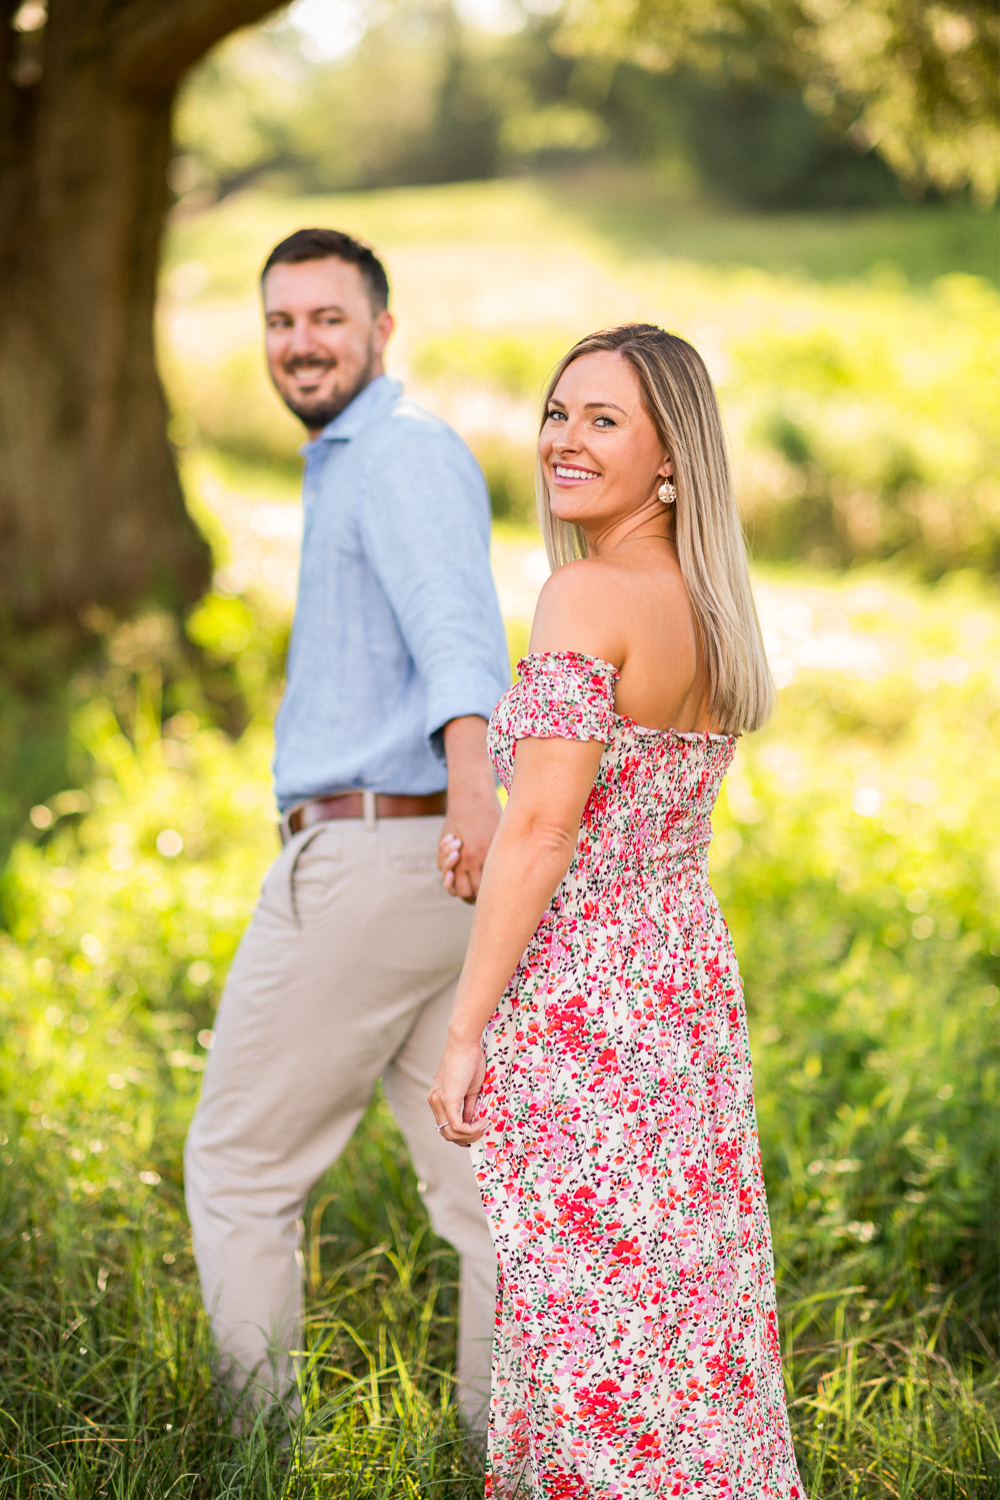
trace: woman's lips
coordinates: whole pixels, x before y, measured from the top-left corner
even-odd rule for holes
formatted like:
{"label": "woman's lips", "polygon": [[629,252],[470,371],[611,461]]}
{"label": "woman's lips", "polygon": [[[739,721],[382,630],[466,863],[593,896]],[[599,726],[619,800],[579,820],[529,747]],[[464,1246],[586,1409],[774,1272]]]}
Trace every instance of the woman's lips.
{"label": "woman's lips", "polygon": [[561,487],[571,487],[588,482],[601,476],[598,473],[578,466],[561,464],[554,464],[552,468],[554,482]]}

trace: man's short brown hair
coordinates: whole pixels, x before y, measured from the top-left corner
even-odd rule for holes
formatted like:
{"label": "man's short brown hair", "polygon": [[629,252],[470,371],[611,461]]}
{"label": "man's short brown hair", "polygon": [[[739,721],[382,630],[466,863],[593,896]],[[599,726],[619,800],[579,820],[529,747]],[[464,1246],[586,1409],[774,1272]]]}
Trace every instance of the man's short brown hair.
{"label": "man's short brown hair", "polygon": [[389,297],[389,286],[385,268],[368,245],[343,232],[321,228],[299,229],[275,246],[268,257],[261,274],[262,282],[273,265],[295,263],[334,258],[357,267],[367,287],[374,312],[387,308]]}

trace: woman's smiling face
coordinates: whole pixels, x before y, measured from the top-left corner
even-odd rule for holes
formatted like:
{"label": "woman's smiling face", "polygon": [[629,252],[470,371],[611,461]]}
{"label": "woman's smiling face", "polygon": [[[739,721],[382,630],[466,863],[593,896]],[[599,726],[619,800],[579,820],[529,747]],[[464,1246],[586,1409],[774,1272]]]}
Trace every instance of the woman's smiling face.
{"label": "woman's smiling face", "polygon": [[656,501],[656,491],[673,470],[655,426],[642,404],[638,379],[630,364],[615,351],[601,351],[580,356],[564,370],[551,397],[539,440],[539,450],[548,482],[551,512],[556,519],[582,526],[588,533],[597,534]]}

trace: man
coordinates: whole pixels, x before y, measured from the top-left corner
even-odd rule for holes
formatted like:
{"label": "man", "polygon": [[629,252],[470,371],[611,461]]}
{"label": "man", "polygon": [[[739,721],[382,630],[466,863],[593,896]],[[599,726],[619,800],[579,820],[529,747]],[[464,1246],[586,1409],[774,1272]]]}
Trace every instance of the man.
{"label": "man", "polygon": [[338,231],[302,229],[273,249],[262,275],[268,368],[278,393],[306,427],[303,556],[285,693],[276,724],[275,784],[284,843],[232,965],[185,1158],[187,1198],[205,1305],[212,1319],[225,1383],[252,1405],[294,1394],[294,1349],[301,1349],[300,1215],[310,1186],[344,1149],[380,1076],[413,1159],[432,1224],[461,1254],[459,1402],[472,1429],[486,1425],[496,1260],[469,1160],[437,1135],[425,1101],[443,1043],[472,910],[444,891],[435,860],[440,837],[461,853],[448,891],[472,902],[500,811],[486,751],[486,721],[510,680],[505,638],[488,561],[489,511],[484,478],[468,449],[446,424],[404,397],[401,384],[384,374],[383,353],[393,328],[385,271],[370,249]]}

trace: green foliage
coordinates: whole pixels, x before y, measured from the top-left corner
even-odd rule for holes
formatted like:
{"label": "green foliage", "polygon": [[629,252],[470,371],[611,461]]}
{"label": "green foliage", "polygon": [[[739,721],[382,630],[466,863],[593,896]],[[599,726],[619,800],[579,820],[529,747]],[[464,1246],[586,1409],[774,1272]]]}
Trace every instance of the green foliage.
{"label": "green foliage", "polygon": [[471,443],[488,485],[492,515],[497,521],[511,523],[523,529],[536,526],[536,506],[534,482],[535,455],[530,447],[513,445],[500,439],[478,436]]}
{"label": "green foliage", "polygon": [[[490,334],[460,328],[451,334],[431,336],[417,345],[410,365],[415,378],[460,401],[462,392],[477,386],[487,386],[510,401],[529,400],[537,408],[546,379],[571,340],[571,336],[549,333],[532,339],[508,333]],[[494,519],[530,526],[535,524],[535,451],[530,442],[513,442],[499,431],[473,433],[469,439],[487,480]]]}
{"label": "green foliage", "polygon": [[[999,298],[985,281],[966,273],[995,264],[997,225],[992,216],[936,208],[844,217],[809,215],[777,219],[682,210],[643,178],[602,178],[463,185],[287,202],[247,194],[175,224],[164,285],[162,360],[175,415],[171,432],[190,457],[201,444],[225,455],[257,489],[293,494],[303,431],[275,397],[261,359],[255,289],[258,269],[272,243],[302,222],[333,222],[387,247],[390,273],[398,256],[404,275],[395,299],[409,372],[470,441],[488,473],[497,517],[528,522],[533,515],[533,438],[540,392],[558,356],[591,325],[632,311],[686,334],[711,357],[737,453],[737,482],[759,556],[812,557],[822,564],[902,554],[930,575],[966,563],[992,572],[997,514],[994,332]],[[520,282],[491,287],[486,327],[462,326],[453,289],[454,261],[443,245],[492,256],[506,244],[526,246],[552,270],[551,315],[525,326]],[[466,423],[470,397],[490,398],[474,429]],[[589,290],[561,296],[563,265]]]}
{"label": "green foliage", "polygon": [[196,70],[181,97],[175,134],[181,155],[175,168],[176,186],[182,192],[227,192],[251,179],[308,192],[408,183],[459,180],[494,175],[499,163],[495,67],[488,39],[460,24],[450,6],[399,4],[366,32],[349,60],[323,64],[308,61],[290,29],[246,30],[228,39]]}
{"label": "green foliage", "polygon": [[[200,1310],[181,1191],[181,1150],[226,969],[275,845],[268,775],[275,671],[271,627],[241,600],[210,597],[187,624],[192,637],[241,683],[252,721],[238,739],[214,726],[197,677],[172,687],[174,710],[161,726],[152,674],[170,680],[175,646],[151,625],[119,642],[113,631],[72,708],[74,752],[93,768],[85,789],[46,803],[52,817],[19,840],[2,886],[9,933],[0,942],[0,1308],[6,1334],[0,1357],[0,1486],[5,1496],[292,1497],[473,1496],[482,1482],[458,1435],[450,1380],[456,1299],[454,1254],[430,1234],[405,1152],[384,1102],[377,1098],[344,1158],[316,1187],[307,1210],[308,1350],[302,1427],[231,1434],[213,1412],[207,1326]],[[717,815],[712,876],[738,944],[750,1009],[759,1123],[773,1224],[792,1419],[808,1493],[818,1500],[988,1500],[1000,1479],[995,1307],[997,923],[991,760],[998,702],[995,622],[989,599],[971,577],[921,589],[872,575],[822,587],[802,576],[767,583],[762,602],[774,660],[787,685],[773,726],[741,747]],[[512,653],[523,650],[524,627],[512,624]]]}
{"label": "green foliage", "polygon": [[275,706],[274,684],[282,666],[287,643],[287,623],[261,602],[252,614],[240,601],[211,596],[193,611],[185,633],[174,616],[153,608],[120,623],[107,611],[92,609],[78,630],[8,634],[0,664],[0,869],[16,836],[24,832],[31,820],[47,839],[64,818],[71,822],[91,804],[79,787],[94,775],[94,761],[85,738],[80,738],[81,705],[91,700],[99,682],[100,694],[134,740],[156,736],[161,718],[196,712],[204,721],[232,733],[242,730],[261,705]]}
{"label": "green foliage", "polygon": [[[864,1245],[875,1287],[885,1297],[894,1275],[933,1265],[953,1291],[995,1276],[997,1252],[997,1139],[973,1124],[995,1112],[1000,1081],[995,1053],[1000,912],[990,814],[1000,791],[985,768],[996,737],[998,694],[989,666],[995,623],[954,583],[920,598],[885,595],[867,622],[883,653],[901,627],[910,633],[907,655],[872,681],[830,680],[807,672],[785,690],[775,723],[740,749],[719,816],[715,882],[747,974],[753,1019],[759,1120],[775,1212],[798,1222],[798,1235],[784,1246],[788,1275],[811,1277],[839,1262],[839,1274],[851,1276],[852,1253]],[[812,650],[821,651],[850,640],[836,611],[825,611]],[[907,1283],[896,1295],[919,1300],[927,1289]],[[944,661],[951,681],[934,680],[933,664]]]}
{"label": "green foliage", "polygon": [[[889,274],[862,284],[819,290],[745,271],[711,277],[699,268],[674,264],[661,280],[650,277],[649,305],[662,299],[673,314],[667,325],[692,337],[721,372],[720,393],[736,452],[737,488],[758,557],[810,556],[821,565],[901,555],[933,577],[956,565],[994,571],[1000,499],[995,411],[998,392],[995,335],[1000,304],[994,291],[977,279],[955,275],[940,278],[926,294],[915,294]],[[573,336],[546,332],[523,336],[461,329],[425,340],[414,353],[413,372],[428,382],[487,385],[505,396],[537,401],[547,376]]]}
{"label": "green foliage", "polygon": [[0,649],[0,866],[6,858],[12,842],[28,817],[30,809],[88,773],[86,760],[73,753],[68,733],[72,707],[67,701],[67,683],[94,653],[91,633],[82,628],[76,635],[55,627],[23,635],[7,628]]}
{"label": "green foliage", "polygon": [[413,371],[417,378],[431,383],[450,382],[470,385],[480,383],[489,384],[509,397],[528,397],[540,401],[545,379],[567,348],[565,335],[549,334],[528,338],[511,333],[487,334],[471,329],[459,329],[453,333],[424,340],[413,359]]}
{"label": "green foliage", "polygon": [[602,110],[613,151],[627,160],[651,165],[665,181],[691,192],[696,186],[722,200],[760,210],[833,207],[852,208],[899,204],[899,181],[881,157],[871,151],[863,153],[809,109],[798,88],[780,86],[757,71],[743,77],[728,69],[709,77],[688,67],[664,73],[624,64],[615,70]]}
{"label": "green foliage", "polygon": [[707,78],[695,67],[668,74],[641,56],[620,65],[596,55],[573,56],[562,44],[556,18],[523,15],[521,27],[491,35],[462,20],[453,7],[430,0],[398,0],[369,23],[353,52],[334,62],[309,61],[293,27],[270,24],[232,36],[195,70],[183,93],[177,116],[174,186],[192,202],[254,183],[303,192],[468,180],[593,160],[653,164],[674,183],[759,207],[898,202],[898,180],[880,157],[845,138],[843,120],[833,129],[802,101],[800,79],[786,68],[724,69]]}
{"label": "green foliage", "polygon": [[[998,870],[991,831],[998,790],[985,770],[995,738],[1000,685],[992,671],[995,620],[956,579],[924,594],[845,588],[839,604],[865,625],[883,655],[852,680],[805,671],[783,693],[774,725],[740,749],[716,822],[713,877],[744,968],[751,1015],[757,1107],[783,1303],[789,1306],[787,1374],[801,1394],[795,1406],[800,1459],[836,1495],[988,1494],[998,1479],[997,1393],[963,1377],[982,1334],[995,1341],[998,1227],[997,1100]],[[808,634],[806,592],[777,616],[800,642],[800,662],[846,647],[846,614],[826,608]],[[979,1469],[973,1453],[992,1455]]]}
{"label": "green foliage", "polygon": [[810,326],[759,327],[733,343],[733,369],[723,391],[740,417],[750,476],[748,503],[757,547],[765,554],[794,556],[814,547],[828,561],[903,555],[933,575],[949,567],[973,565],[991,573],[995,567],[995,534],[1000,513],[994,412],[998,375],[993,334],[999,308],[994,293],[979,281],[954,275],[939,279],[928,297],[917,299],[891,283],[829,296]]}
{"label": "green foliage", "polygon": [[947,6],[928,6],[917,0],[870,0],[859,8],[813,2],[800,7],[805,26],[792,30],[793,60],[805,82],[804,98],[818,114],[853,120],[849,133],[859,146],[873,146],[912,188],[919,191],[928,183],[946,191],[968,186],[981,203],[994,201],[998,190],[997,82],[1000,34],[995,8],[979,0],[951,0]]}
{"label": "green foliage", "polygon": [[180,193],[224,193],[255,180],[305,192],[472,179],[577,160],[655,163],[678,185],[761,207],[874,204],[898,201],[900,177],[908,194],[968,192],[987,205],[996,197],[998,26],[994,8],[978,0],[929,7],[916,0],[789,0],[750,8],[736,0],[710,7],[692,0],[581,0],[549,16],[529,15],[503,35],[484,33],[435,0],[397,0],[365,17],[363,33],[353,52],[331,64],[308,60],[293,26],[269,25],[233,35],[194,72],[178,111],[175,186]]}
{"label": "green foliage", "polygon": [[173,349],[164,351],[163,370],[176,412],[170,434],[182,450],[200,441],[254,465],[256,469],[270,468],[276,478],[298,478],[301,468],[298,451],[306,437],[301,426],[276,396],[269,382],[258,340],[250,346],[207,357],[193,351],[180,355]]}
{"label": "green foliage", "polygon": [[745,84],[754,79],[795,81],[809,109],[843,131],[860,151],[874,148],[916,194],[931,184],[944,192],[968,187],[982,203],[994,201],[998,190],[997,86],[1000,32],[995,8],[980,0],[953,0],[946,6],[929,6],[918,0],[784,0],[772,5],[749,7],[736,0],[709,7],[696,0],[629,0],[609,6],[604,0],[583,0],[566,9],[566,23],[555,39],[564,50],[610,59],[632,57],[646,67],[671,71],[685,66],[717,80]]}

